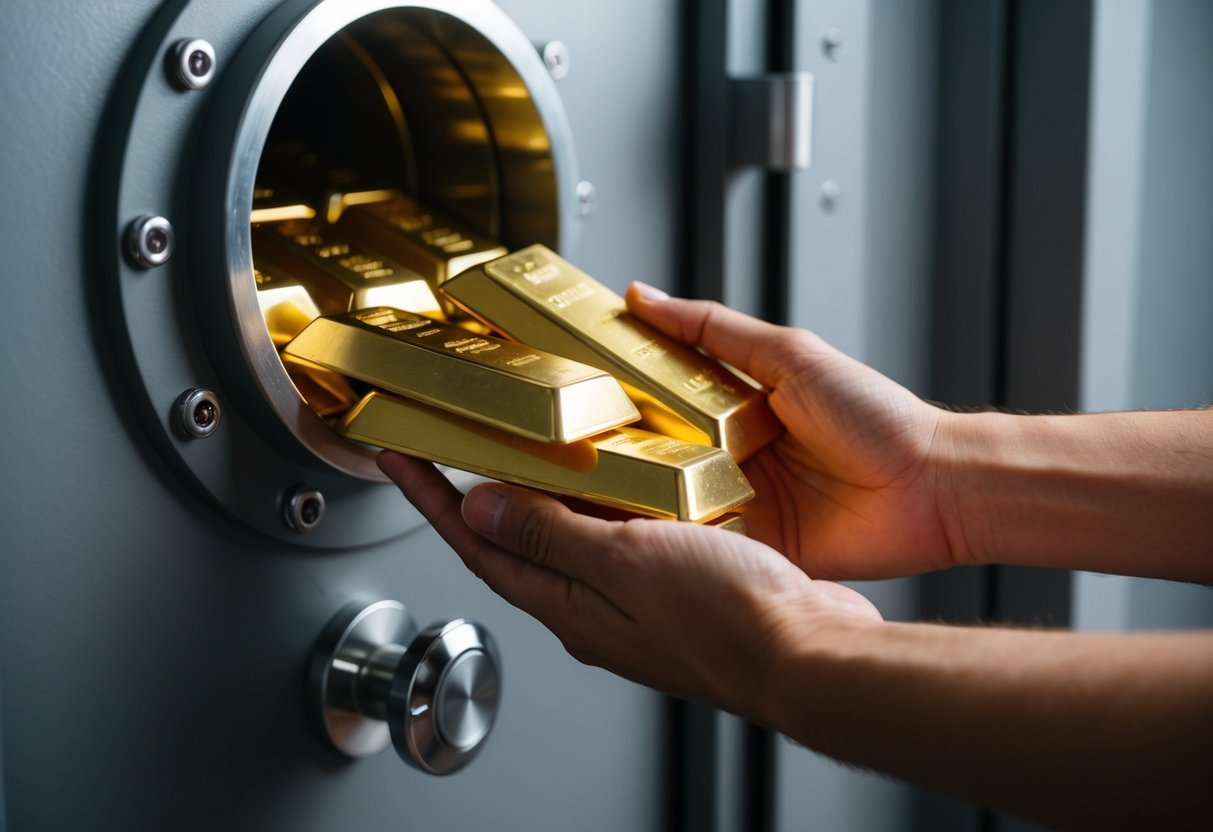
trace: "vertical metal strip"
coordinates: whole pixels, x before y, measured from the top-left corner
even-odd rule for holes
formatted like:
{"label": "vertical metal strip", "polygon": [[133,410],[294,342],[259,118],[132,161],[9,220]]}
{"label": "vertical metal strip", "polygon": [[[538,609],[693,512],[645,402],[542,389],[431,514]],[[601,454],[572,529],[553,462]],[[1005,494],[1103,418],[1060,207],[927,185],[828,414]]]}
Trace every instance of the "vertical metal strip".
{"label": "vertical metal strip", "polygon": [[728,0],[687,0],[685,5],[691,38],[688,45],[691,95],[687,123],[691,127],[688,138],[690,165],[687,178],[685,261],[688,267],[683,274],[682,294],[710,298],[723,298],[725,283],[725,194],[728,146],[727,141],[727,34]]}

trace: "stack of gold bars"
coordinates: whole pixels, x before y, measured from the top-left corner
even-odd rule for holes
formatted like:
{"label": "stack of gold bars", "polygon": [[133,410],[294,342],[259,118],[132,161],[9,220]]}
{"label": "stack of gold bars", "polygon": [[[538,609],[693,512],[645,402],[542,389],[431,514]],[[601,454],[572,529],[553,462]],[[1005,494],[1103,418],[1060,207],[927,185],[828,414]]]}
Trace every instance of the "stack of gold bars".
{"label": "stack of gold bars", "polygon": [[292,182],[302,197],[273,184],[256,189],[252,216],[255,275],[266,325],[300,394],[344,436],[361,443],[395,450],[488,477],[525,485],[646,516],[709,523],[745,533],[739,509],[755,493],[736,464],[778,436],[781,430],[763,391],[705,355],[668,338],[628,315],[623,299],[540,244],[513,252],[426,208],[404,194],[345,172],[318,175],[316,182]]}

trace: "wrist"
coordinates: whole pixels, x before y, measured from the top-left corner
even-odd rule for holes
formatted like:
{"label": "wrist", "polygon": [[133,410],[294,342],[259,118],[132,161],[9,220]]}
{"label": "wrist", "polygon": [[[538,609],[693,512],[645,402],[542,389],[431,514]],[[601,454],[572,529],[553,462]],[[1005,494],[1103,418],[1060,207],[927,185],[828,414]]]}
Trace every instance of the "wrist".
{"label": "wrist", "polygon": [[746,686],[752,700],[745,703],[741,712],[760,724],[803,742],[809,742],[802,719],[807,714],[821,713],[823,708],[831,709],[851,695],[844,684],[840,684],[836,669],[861,650],[860,645],[879,638],[880,632],[892,625],[886,622],[837,611],[801,610],[785,610],[780,625],[774,629],[770,647],[761,665],[759,684]]}
{"label": "wrist", "polygon": [[1013,468],[1016,448],[1022,440],[1022,417],[1003,413],[948,413],[941,419],[937,441],[932,448],[937,474],[937,507],[940,522],[950,549],[952,565],[988,565],[1000,562],[998,522],[999,511],[996,491],[1000,482],[998,471]]}

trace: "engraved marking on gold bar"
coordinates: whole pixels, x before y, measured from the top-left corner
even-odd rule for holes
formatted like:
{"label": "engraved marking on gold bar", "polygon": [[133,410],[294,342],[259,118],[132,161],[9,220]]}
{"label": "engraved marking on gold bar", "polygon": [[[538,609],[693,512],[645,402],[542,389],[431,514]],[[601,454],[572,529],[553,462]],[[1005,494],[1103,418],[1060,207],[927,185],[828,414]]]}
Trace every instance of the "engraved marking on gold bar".
{"label": "engraved marking on gold bar", "polygon": [[640,415],[616,380],[601,370],[519,344],[479,335],[427,317],[387,308],[376,308],[316,320],[283,349],[284,360],[302,360],[471,418],[539,441],[565,443],[591,436],[638,419]]}
{"label": "engraved marking on gold bar", "polygon": [[389,306],[433,317],[443,318],[441,306],[429,284],[417,273],[367,246],[344,238],[339,231],[315,221],[282,223],[254,229],[253,246],[258,255],[271,259],[306,285],[323,314],[333,314],[368,307]]}
{"label": "engraved marking on gold bar", "polygon": [[342,224],[352,235],[361,237],[432,281],[432,285],[436,288],[448,279],[474,266],[506,255],[508,251],[497,242],[463,227],[455,221],[427,208],[404,194],[395,192],[390,200],[350,208],[343,216]]}
{"label": "engraved marking on gold bar", "polygon": [[[419,402],[376,391],[369,394],[344,419],[337,430],[353,440],[399,451],[489,477],[567,495],[646,515],[702,522],[726,513],[753,497],[753,490],[729,455],[718,449],[691,444],[628,427],[568,445],[547,445],[516,437]],[[587,468],[567,460],[574,455],[585,455],[587,447],[594,452],[595,463]]]}
{"label": "engraved marking on gold bar", "polygon": [[536,245],[464,273],[443,284],[442,292],[467,312],[512,338],[604,369],[645,396],[637,403],[649,424],[682,437],[697,432],[742,460],[778,436],[783,428],[767,406],[766,395],[716,361],[668,337],[628,315],[623,299],[543,246]]}

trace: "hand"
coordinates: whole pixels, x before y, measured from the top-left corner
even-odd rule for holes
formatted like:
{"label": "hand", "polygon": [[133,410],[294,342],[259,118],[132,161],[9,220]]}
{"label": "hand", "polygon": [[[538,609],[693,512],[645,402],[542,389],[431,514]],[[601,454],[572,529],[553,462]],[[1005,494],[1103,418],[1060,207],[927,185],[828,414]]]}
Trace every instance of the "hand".
{"label": "hand", "polygon": [[950,541],[963,538],[945,525],[952,499],[936,441],[950,414],[926,403],[886,377],[835,350],[811,332],[769,324],[711,302],[671,299],[653,288],[634,283],[627,295],[629,309],[637,318],[742,370],[770,389],[770,405],[787,429],[787,434],[746,461],[742,466],[758,495],[744,510],[750,536],[781,552],[813,577],[866,579],[890,577],[948,568],[961,558]]}
{"label": "hand", "polygon": [[737,534],[688,523],[642,519],[610,521],[575,513],[552,497],[501,483],[476,486],[465,499],[431,464],[386,451],[378,463],[474,573],[509,602],[534,616],[554,633],[574,657],[672,694],[759,718],[767,682],[793,631],[798,638],[815,623],[880,620],[879,614],[864,597],[841,585],[814,581],[767,546]]}

